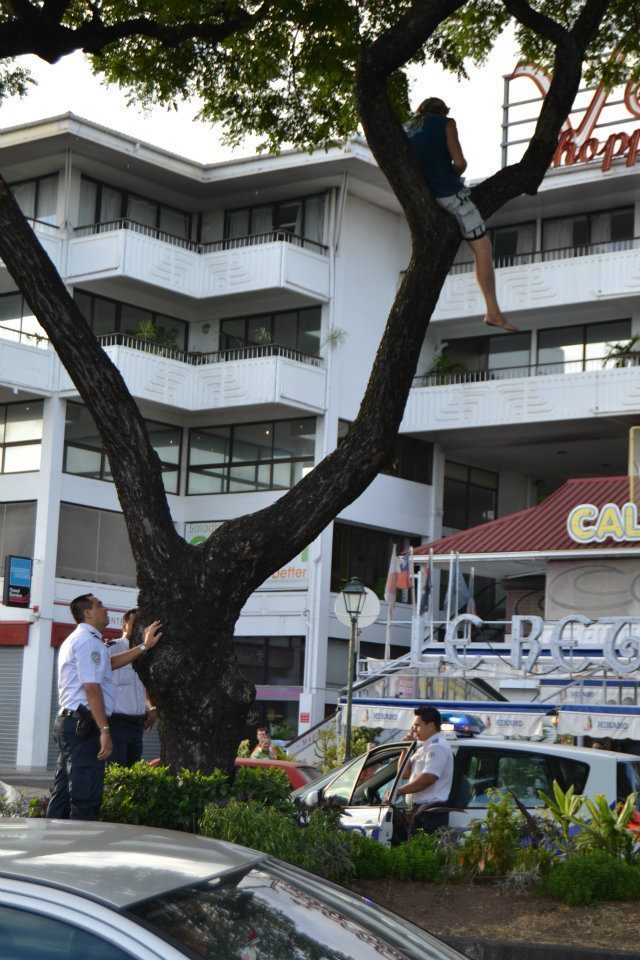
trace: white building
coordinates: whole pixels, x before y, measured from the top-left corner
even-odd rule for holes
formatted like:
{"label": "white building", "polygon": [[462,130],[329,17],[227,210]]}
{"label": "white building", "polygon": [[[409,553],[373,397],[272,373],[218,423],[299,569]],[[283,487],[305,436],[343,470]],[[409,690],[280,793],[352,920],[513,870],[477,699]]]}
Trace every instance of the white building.
{"label": "white building", "polygon": [[[396,201],[363,142],[311,155],[294,153],[203,166],[69,115],[0,132],[0,168],[51,257],[140,406],[165,469],[165,483],[175,524],[188,540],[207,535],[214,523],[262,508],[335,447],[348,422],[355,417],[386,317],[408,258],[408,234]],[[622,158],[606,174],[592,164],[552,170],[538,196],[510,203],[492,223],[501,303],[522,332],[508,337],[482,326],[482,305],[463,252],[445,285],[421,357],[393,463],[313,544],[250,598],[237,625],[238,660],[259,691],[254,717],[305,728],[331,710],[346,676],[346,630],[332,614],[336,591],[353,575],[382,594],[392,542],[404,547],[528,507],[568,477],[626,472],[627,432],[640,407],[640,377],[624,347],[640,330],[639,174]],[[0,490],[2,554],[34,557],[31,611],[3,607],[0,625],[0,767],[42,768],[54,761],[49,726],[56,707],[54,652],[71,628],[68,601],[82,592],[98,592],[115,620],[136,603],[134,569],[114,486],[99,438],[70,380],[4,268],[0,266],[0,414],[3,420]],[[386,631],[380,622],[362,633],[362,655],[381,656]],[[501,603],[500,588],[486,582],[478,606],[488,611]],[[393,627],[397,653],[409,646],[409,622]],[[429,374],[445,344],[454,372]],[[604,361],[611,344],[621,344],[619,362]]]}

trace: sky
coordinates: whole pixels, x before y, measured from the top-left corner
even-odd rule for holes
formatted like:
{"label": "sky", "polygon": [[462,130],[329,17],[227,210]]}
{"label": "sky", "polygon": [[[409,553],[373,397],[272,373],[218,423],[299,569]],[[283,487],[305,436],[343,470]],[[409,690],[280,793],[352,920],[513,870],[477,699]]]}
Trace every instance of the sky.
{"label": "sky", "polygon": [[[181,104],[177,111],[154,108],[146,112],[127,105],[127,95],[115,86],[108,87],[93,75],[81,52],[65,58],[57,64],[49,65],[33,57],[22,57],[18,62],[30,69],[39,86],[31,87],[27,98],[10,97],[0,105],[0,129],[70,112],[194,160],[209,163],[253,154],[257,140],[249,140],[233,151],[221,145],[219,129],[194,119],[199,109],[196,101]],[[428,95],[437,95],[451,106],[451,114],[456,120],[462,145],[469,164],[466,176],[469,180],[484,177],[499,168],[503,90],[503,75],[512,71],[518,61],[512,37],[503,35],[483,68],[469,68],[470,81],[460,82],[434,65],[424,68],[416,75],[412,88],[412,106],[416,105]]]}

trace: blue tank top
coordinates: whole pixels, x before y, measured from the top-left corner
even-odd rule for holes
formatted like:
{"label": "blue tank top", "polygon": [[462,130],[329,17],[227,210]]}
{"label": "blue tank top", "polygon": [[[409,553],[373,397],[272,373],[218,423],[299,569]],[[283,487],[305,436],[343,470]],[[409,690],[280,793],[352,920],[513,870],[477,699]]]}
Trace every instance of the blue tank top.
{"label": "blue tank top", "polygon": [[422,172],[434,196],[443,197],[454,195],[464,186],[464,181],[454,171],[450,154],[447,146],[445,128],[449,118],[436,115],[424,114],[414,118],[404,125],[404,129],[409,139],[410,144],[416,155]]}

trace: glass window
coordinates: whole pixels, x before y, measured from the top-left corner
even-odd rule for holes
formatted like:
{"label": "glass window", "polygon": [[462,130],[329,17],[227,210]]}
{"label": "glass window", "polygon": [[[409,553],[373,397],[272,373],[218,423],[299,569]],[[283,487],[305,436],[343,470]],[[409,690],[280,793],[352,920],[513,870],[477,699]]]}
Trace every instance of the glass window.
{"label": "glass window", "polygon": [[505,370],[512,376],[517,372],[527,375],[530,361],[530,348],[531,336],[528,332],[527,333],[513,334],[509,337],[499,336],[488,338],[487,368],[493,372],[492,378],[499,378],[501,370]]}
{"label": "glass window", "polygon": [[98,185],[94,182],[82,177],[80,187],[80,196],[78,218],[78,226],[89,225],[97,222],[98,198]]}
{"label": "glass window", "polygon": [[362,756],[364,757],[359,758],[329,784],[323,790],[323,799],[330,799],[342,806],[348,806],[355,786],[360,776],[367,755]]}
{"label": "glass window", "polygon": [[131,960],[131,955],[112,943],[85,930],[49,916],[41,915],[27,910],[6,906],[0,906],[0,929],[2,937],[3,950],[8,958],[21,958],[32,957],[55,958],[91,957],[95,960]]}
{"label": "glass window", "polygon": [[4,443],[16,443],[37,440],[41,440],[42,434],[43,402],[38,400],[33,402],[10,404],[6,406],[6,421],[4,439]]}
{"label": "glass window", "polygon": [[[382,599],[384,593],[391,554],[394,544],[399,555],[410,546],[420,545],[420,538],[391,532],[352,525],[337,521],[334,525],[333,538],[331,580],[331,590],[336,592],[342,589],[351,577],[357,577],[363,584],[371,589]],[[407,592],[402,590],[401,597],[405,600]]]}
{"label": "glass window", "polygon": [[18,293],[0,294],[0,339],[42,348],[46,348],[48,341],[44,330],[33,315],[22,294]]}
{"label": "glass window", "polygon": [[31,472],[39,470],[40,464],[43,411],[43,401],[30,401],[0,405],[0,472],[5,473]]}
{"label": "glass window", "polygon": [[460,766],[461,774],[454,792],[453,803],[457,806],[461,805],[470,808],[486,808],[490,798],[490,790],[497,790],[505,793],[510,790],[526,807],[542,807],[543,803],[538,796],[538,791],[549,793],[554,779],[552,766],[549,758],[543,755],[513,752],[505,752],[489,750],[475,750],[471,748],[459,748],[460,758],[457,762]]}
{"label": "glass window", "polygon": [[160,346],[175,347],[179,350],[186,350],[188,323],[179,319],[99,296],[80,290],[74,290],[74,297],[90,325],[95,337],[121,332],[134,338],[145,332],[145,328],[154,328]]}
{"label": "glass window", "polygon": [[304,637],[235,637],[233,642],[236,659],[243,673],[253,682],[260,685],[302,685],[304,668]]}
{"label": "glass window", "polygon": [[36,515],[36,501],[31,502],[16,502],[0,504],[0,556],[11,554],[22,556],[32,556],[34,548]]}
{"label": "glass window", "polygon": [[631,320],[621,320],[609,323],[595,324],[586,327],[585,336],[585,369],[599,369],[603,367],[614,367],[620,365],[620,357],[612,357],[606,360],[612,350],[619,348],[622,353],[625,347],[629,345],[631,338]]}
{"label": "glass window", "polygon": [[38,181],[38,185],[36,211],[36,217],[39,221],[51,224],[55,224],[57,219],[57,197],[58,175],[43,178]]}
{"label": "glass window", "polygon": [[538,366],[544,368],[539,372],[546,373],[559,373],[576,372],[583,369],[584,346],[584,335],[582,327],[566,327],[546,330],[541,330],[538,335]]}
{"label": "glass window", "polygon": [[288,489],[300,478],[305,467],[312,467],[315,447],[315,421],[312,417],[293,421],[269,421],[251,424],[242,424],[229,427],[197,429],[190,432],[188,493],[246,492],[251,490]]}
{"label": "glass window", "polygon": [[[63,471],[67,473],[112,482],[113,478],[109,462],[100,437],[90,412],[82,405],[68,400],[66,410]],[[161,460],[165,490],[169,493],[179,493],[179,483],[182,429],[178,427],[153,421],[145,421],[151,444]]]}
{"label": "glass window", "polygon": [[129,195],[127,205],[127,217],[137,223],[155,228],[157,226],[158,210],[158,205],[152,201],[133,195]]}
{"label": "glass window", "polygon": [[[586,254],[598,252],[598,244],[607,244],[609,249],[617,249],[612,244],[619,243],[622,250],[633,237],[634,229],[634,209],[632,206],[613,210],[601,211],[588,214],[576,214],[566,217],[545,220],[542,224],[542,248],[553,256],[562,256],[561,251],[571,248],[570,255],[574,256],[581,252]],[[595,249],[586,249],[595,246]]]}
{"label": "glass window", "polygon": [[220,350],[243,348],[273,343],[291,350],[295,350],[308,356],[318,356],[320,347],[320,333],[321,313],[319,307],[245,317],[239,317],[223,319],[220,324]]}
{"label": "glass window", "polygon": [[13,196],[25,217],[33,220],[35,218],[36,202],[36,181],[31,181],[13,185],[10,188]]}
{"label": "glass window", "polygon": [[227,211],[225,215],[225,238],[229,239],[264,234],[270,234],[275,231],[303,238],[317,244],[323,242],[325,197],[316,195],[308,197],[285,200],[278,203]]}
{"label": "glass window", "polygon": [[160,207],[160,220],[159,224],[160,230],[181,238],[189,238],[190,219],[189,215],[180,211],[165,207]]}
{"label": "glass window", "polygon": [[385,466],[381,473],[424,484],[430,484],[432,479],[433,445],[429,442],[410,437],[399,437],[396,440],[394,453],[389,464]]}
{"label": "glass window", "polygon": [[460,530],[495,519],[497,515],[498,474],[447,461],[445,465],[445,476],[443,506],[443,524],[447,527]]}
{"label": "glass window", "polygon": [[132,587],[136,587],[136,572],[123,516],[119,513],[61,502],[60,511],[56,576]]}

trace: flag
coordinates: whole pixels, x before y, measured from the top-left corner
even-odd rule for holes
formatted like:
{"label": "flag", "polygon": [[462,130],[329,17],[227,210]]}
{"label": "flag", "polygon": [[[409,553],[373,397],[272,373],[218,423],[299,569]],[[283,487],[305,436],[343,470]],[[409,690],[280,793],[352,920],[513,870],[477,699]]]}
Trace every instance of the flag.
{"label": "flag", "polygon": [[392,615],[396,602],[396,594],[398,586],[399,561],[397,555],[395,543],[391,555],[387,579],[385,587],[385,600],[389,607],[389,615]]}
{"label": "flag", "polygon": [[397,577],[397,590],[411,589],[410,562],[410,555],[407,553],[399,558],[399,571]]}
{"label": "flag", "polygon": [[469,594],[466,606],[466,613],[476,615],[476,609],[474,593],[475,571],[473,566],[470,573],[468,590]]}
{"label": "flag", "polygon": [[463,575],[460,570],[458,557],[456,555],[451,566],[447,598],[447,609],[455,615],[465,606],[469,598],[469,590]]}
{"label": "flag", "polygon": [[431,567],[429,563],[425,568],[422,595],[419,614],[422,615],[429,610],[430,596],[432,591],[431,572]]}

